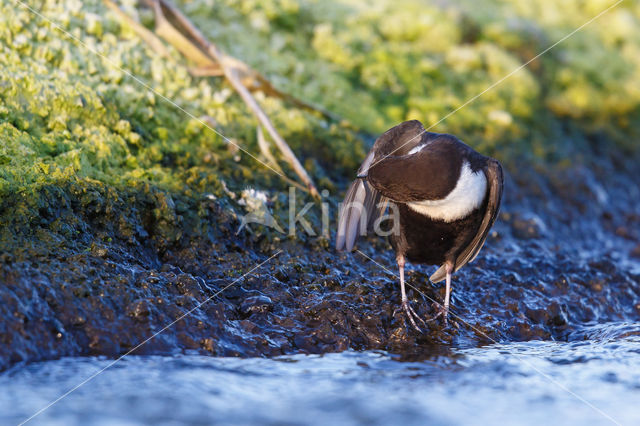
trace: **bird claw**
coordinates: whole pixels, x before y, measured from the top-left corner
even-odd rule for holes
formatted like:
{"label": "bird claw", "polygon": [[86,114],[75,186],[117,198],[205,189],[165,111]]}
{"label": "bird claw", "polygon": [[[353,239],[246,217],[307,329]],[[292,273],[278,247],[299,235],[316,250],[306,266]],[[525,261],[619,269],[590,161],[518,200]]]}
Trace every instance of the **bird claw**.
{"label": "bird claw", "polygon": [[420,321],[425,328],[428,327],[426,323],[414,310],[410,305],[407,299],[402,301],[400,308],[395,308],[394,315],[401,309],[403,309],[411,324],[418,332],[423,333],[425,332],[417,325],[416,320]]}
{"label": "bird claw", "polygon": [[444,326],[448,326],[448,309],[447,309],[442,305],[440,303],[434,302],[432,305],[432,309],[436,310],[436,315],[432,318],[429,320],[431,321],[435,320],[441,316],[443,317],[443,320]]}

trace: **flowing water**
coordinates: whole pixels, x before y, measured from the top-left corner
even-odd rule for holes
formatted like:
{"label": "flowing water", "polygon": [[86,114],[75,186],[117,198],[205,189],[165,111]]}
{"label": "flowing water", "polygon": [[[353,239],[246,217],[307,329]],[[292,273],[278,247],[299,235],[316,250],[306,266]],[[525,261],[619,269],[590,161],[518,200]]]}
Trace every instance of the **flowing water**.
{"label": "flowing water", "polygon": [[[77,425],[144,424],[418,424],[469,425],[506,424],[510,425],[573,424],[577,425],[640,424],[640,323],[613,323],[582,329],[582,339],[568,343],[548,341],[513,342],[459,350],[418,361],[407,361],[386,353],[374,351],[264,358],[219,358],[196,355],[159,356],[130,356],[119,361],[31,420],[31,424]],[[105,358],[64,358],[59,360],[14,367],[0,375],[0,424],[17,424],[113,362]]]}

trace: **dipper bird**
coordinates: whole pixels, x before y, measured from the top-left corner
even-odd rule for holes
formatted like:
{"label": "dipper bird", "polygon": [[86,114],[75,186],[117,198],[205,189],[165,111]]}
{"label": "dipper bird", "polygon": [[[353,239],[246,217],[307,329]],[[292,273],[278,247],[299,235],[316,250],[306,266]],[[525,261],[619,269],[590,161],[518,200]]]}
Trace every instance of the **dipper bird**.
{"label": "dipper bird", "polygon": [[[473,261],[482,247],[498,213],[503,189],[503,175],[500,163],[495,159],[483,156],[452,135],[427,132],[418,120],[402,123],[388,130],[378,138],[358,171],[357,178],[348,189],[339,217],[336,248],[352,250],[357,237],[376,227],[390,216],[392,228],[382,231],[388,235],[395,252],[400,274],[401,305],[414,328],[420,330],[413,317],[425,324],[409,304],[405,291],[404,274],[405,261],[441,266],[429,279],[434,283],[447,279],[444,306],[435,317],[442,315],[446,325],[449,306],[452,274],[469,262]],[[393,214],[387,215],[386,210],[390,207]]]}

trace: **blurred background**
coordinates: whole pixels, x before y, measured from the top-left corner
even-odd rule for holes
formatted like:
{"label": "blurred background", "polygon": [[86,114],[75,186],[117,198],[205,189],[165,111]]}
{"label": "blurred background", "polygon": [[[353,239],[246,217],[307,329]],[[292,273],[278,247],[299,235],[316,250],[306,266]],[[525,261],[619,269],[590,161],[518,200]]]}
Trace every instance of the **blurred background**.
{"label": "blurred background", "polygon": [[[626,151],[637,149],[640,121],[640,4],[626,0],[446,119],[439,120],[613,4],[606,0],[531,1],[360,1],[224,0],[220,1],[186,1],[176,3],[208,38],[267,77],[278,89],[328,109],[345,120],[331,122],[272,97],[257,94],[260,104],[321,186],[331,189],[342,176],[350,176],[363,157],[371,138],[403,120],[418,119],[434,131],[454,133],[477,149],[505,161],[519,155],[560,162],[573,161],[591,147],[609,144]],[[144,88],[139,83],[29,11],[6,0],[3,5],[0,35],[2,42],[2,163],[0,191],[13,191],[36,182],[46,182],[71,176],[86,177],[114,184],[145,180],[169,189],[210,191],[224,196],[221,185],[207,167],[213,163],[237,190],[249,183],[273,186],[269,172],[244,154],[240,164],[233,160],[237,153],[222,138]],[[208,115],[215,120],[216,130],[256,154],[255,118],[223,78],[194,78],[188,72],[188,63],[173,49],[169,61],[148,48],[125,23],[100,1],[34,2],[45,16],[197,117]],[[153,29],[153,11],[128,0],[121,3],[126,13]]]}

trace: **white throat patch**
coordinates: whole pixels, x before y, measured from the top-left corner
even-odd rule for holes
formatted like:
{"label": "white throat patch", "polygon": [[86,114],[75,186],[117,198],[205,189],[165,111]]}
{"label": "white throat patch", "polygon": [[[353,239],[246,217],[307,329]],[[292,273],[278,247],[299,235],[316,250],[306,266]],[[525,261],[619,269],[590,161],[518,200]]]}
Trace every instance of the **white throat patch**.
{"label": "white throat patch", "polygon": [[476,172],[472,172],[469,163],[465,161],[462,166],[460,175],[455,187],[445,198],[437,200],[428,200],[406,203],[410,208],[416,212],[437,220],[443,220],[446,222],[451,222],[463,218],[482,204],[486,194],[487,184],[487,180],[485,175],[481,169]]}

